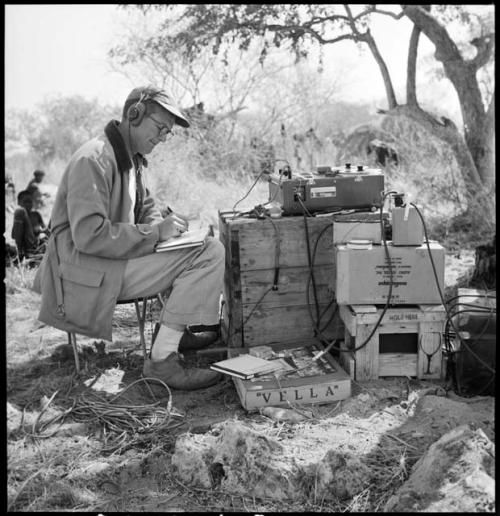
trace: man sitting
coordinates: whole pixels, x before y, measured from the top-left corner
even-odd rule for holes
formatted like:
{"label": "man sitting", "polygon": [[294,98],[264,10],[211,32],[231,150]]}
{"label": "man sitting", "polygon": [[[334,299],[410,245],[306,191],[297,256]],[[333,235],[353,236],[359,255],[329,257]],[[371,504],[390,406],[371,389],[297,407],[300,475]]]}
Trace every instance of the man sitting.
{"label": "man sitting", "polygon": [[46,235],[42,232],[47,230],[40,214],[33,210],[33,200],[29,191],[25,190],[19,193],[17,197],[18,205],[14,212],[13,223],[11,235],[16,243],[18,254],[18,258],[20,262],[26,259],[35,257],[42,254],[45,250]]}
{"label": "man sitting", "polygon": [[173,135],[174,124],[187,128],[190,124],[167,92],[153,87],[142,87],[132,90],[124,104],[121,121],[111,120],[104,129],[104,133],[81,146],[72,157],[62,176],[51,215],[51,233],[46,254],[38,271],[33,287],[41,296],[40,320],[63,330],[112,341],[112,318],[117,300],[139,299],[172,289],[160,316],[160,327],[149,356],[144,362],[143,375],[147,378],[156,378],[176,389],[198,389],[214,384],[222,376],[208,369],[186,367],[178,353],[189,340],[185,338],[187,326],[217,327],[219,320],[219,302],[223,284],[225,247],[215,238],[207,237],[203,246],[156,253],[155,245],[188,229],[188,220],[171,210],[164,219],[144,183],[146,161],[144,156]]}

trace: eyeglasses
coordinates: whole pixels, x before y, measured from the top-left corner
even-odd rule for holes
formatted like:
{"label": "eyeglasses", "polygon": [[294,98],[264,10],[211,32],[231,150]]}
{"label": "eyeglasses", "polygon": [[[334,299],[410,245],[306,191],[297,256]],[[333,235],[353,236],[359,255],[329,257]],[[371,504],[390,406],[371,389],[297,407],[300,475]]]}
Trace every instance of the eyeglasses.
{"label": "eyeglasses", "polygon": [[158,129],[158,136],[161,137],[165,137],[169,140],[174,134],[170,128],[167,125],[163,124],[150,115],[149,118],[154,122]]}

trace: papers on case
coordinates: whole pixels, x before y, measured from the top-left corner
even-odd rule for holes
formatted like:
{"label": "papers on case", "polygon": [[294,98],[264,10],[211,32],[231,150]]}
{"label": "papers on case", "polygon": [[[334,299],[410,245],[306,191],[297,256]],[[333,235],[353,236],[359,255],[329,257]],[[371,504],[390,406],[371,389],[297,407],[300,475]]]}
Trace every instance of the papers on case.
{"label": "papers on case", "polygon": [[249,379],[255,376],[266,374],[282,369],[284,364],[277,360],[267,360],[248,354],[243,354],[236,357],[211,364],[210,368],[216,371],[244,379]]}
{"label": "papers on case", "polygon": [[175,236],[165,241],[157,243],[156,252],[161,252],[199,246],[203,245],[205,239],[208,235],[208,229],[197,229],[195,230],[189,230],[178,236]]}

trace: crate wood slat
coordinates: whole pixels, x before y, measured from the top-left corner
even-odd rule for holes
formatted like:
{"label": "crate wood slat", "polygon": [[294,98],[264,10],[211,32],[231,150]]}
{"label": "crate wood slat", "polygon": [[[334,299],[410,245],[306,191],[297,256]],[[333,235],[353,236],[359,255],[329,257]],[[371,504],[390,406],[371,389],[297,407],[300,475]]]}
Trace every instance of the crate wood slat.
{"label": "crate wood slat", "polygon": [[441,349],[443,345],[442,333],[431,323],[420,323],[419,328],[419,342],[417,366],[417,378],[440,378],[442,365],[442,354]]}
{"label": "crate wood slat", "polygon": [[[447,313],[442,305],[403,306],[388,308],[378,328],[365,346],[357,351],[350,351],[360,346],[372,331],[382,312],[382,306],[370,311],[366,305],[360,308],[347,305],[339,305],[339,313],[345,329],[344,342],[341,347],[349,351],[340,353],[340,362],[351,377],[359,381],[376,379],[382,376],[409,376],[421,379],[441,379],[443,374],[442,361],[442,334]],[[403,335],[406,334],[417,334],[417,353],[380,352],[380,335]]]}
{"label": "crate wood slat", "polygon": [[[378,379],[379,365],[379,354],[378,343],[379,331],[377,328],[367,345],[355,352],[356,362],[356,379],[361,380],[371,378],[375,371]],[[356,337],[353,343],[353,347],[357,347],[363,343],[370,334],[374,326],[370,325],[360,324],[357,328]]]}
{"label": "crate wood slat", "polygon": [[221,333],[222,340],[230,347],[242,347],[244,344],[242,323],[242,319],[241,317],[235,321],[234,313],[231,312],[227,302],[224,302],[222,308]]}
{"label": "crate wood slat", "polygon": [[[379,376],[403,376],[414,377],[417,369],[417,355],[413,354],[381,353],[383,354],[379,354],[379,367],[378,372]],[[396,370],[398,374],[394,374]]]}
{"label": "crate wood slat", "polygon": [[[232,323],[235,322],[240,328],[242,317],[241,288],[240,279],[239,252],[239,245],[238,230],[225,223],[223,213],[219,212],[219,238],[225,247],[225,265],[223,295],[224,303],[223,312],[222,335],[226,334],[229,339],[229,333],[233,334]],[[232,345],[237,346],[242,346],[242,336],[231,336]],[[229,320],[229,314],[231,318],[231,324]]]}
{"label": "crate wood slat", "polygon": [[[303,306],[289,306],[277,307],[270,310],[261,306],[256,308],[244,326],[244,334],[245,344],[252,346],[270,344],[268,343],[295,341],[299,339],[307,339],[314,340],[314,331],[307,305]],[[343,327],[338,319],[334,319],[323,332],[326,338],[343,338]],[[321,319],[321,325],[325,324],[331,317],[334,307],[329,307]],[[244,309],[244,320],[253,307],[246,305]],[[328,305],[320,305],[320,314],[324,312]],[[314,316],[316,315],[314,307],[311,307]]]}
{"label": "crate wood slat", "polygon": [[[242,293],[242,304],[248,304],[257,303],[262,297],[261,304],[270,307],[276,307],[292,305],[305,305],[307,301],[306,290],[309,280],[309,301],[314,302],[314,295],[309,270],[302,267],[288,267],[279,269],[278,290],[271,290],[262,298],[265,292],[273,285],[275,274],[274,270],[242,271],[240,278]],[[330,280],[334,273],[334,265],[325,265],[321,267],[315,267],[313,271],[319,303],[329,303],[333,298],[334,294],[329,285]]]}
{"label": "crate wood slat", "polygon": [[[277,244],[276,226],[279,234],[279,263],[280,267],[308,266],[308,260],[306,235],[303,217],[289,217],[280,219],[257,221],[257,226],[244,225],[239,228],[240,260],[240,267],[242,271],[249,270],[274,269]],[[309,218],[307,222],[308,228],[311,259],[316,241],[321,231],[327,226],[332,226],[326,230],[319,241],[314,259],[314,265],[334,264],[334,252],[332,220],[325,218]]]}
{"label": "crate wood slat", "polygon": [[353,352],[348,350],[348,346],[349,342],[344,340],[340,342],[340,349],[344,350],[339,353],[338,360],[339,363],[350,377],[352,381],[356,379],[355,373],[355,369],[356,365],[354,354]]}

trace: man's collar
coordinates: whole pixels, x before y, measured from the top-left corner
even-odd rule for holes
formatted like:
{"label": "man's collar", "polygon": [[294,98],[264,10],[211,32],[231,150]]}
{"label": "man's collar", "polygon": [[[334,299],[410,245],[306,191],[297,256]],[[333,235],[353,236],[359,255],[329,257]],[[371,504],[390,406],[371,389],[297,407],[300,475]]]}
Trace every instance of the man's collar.
{"label": "man's collar", "polygon": [[[132,161],[129,156],[125,143],[118,129],[119,122],[115,120],[111,120],[105,127],[105,134],[109,140],[113,149],[117,163],[120,172],[128,171],[133,165]],[[141,154],[137,153],[134,157],[136,157],[138,163],[142,164],[142,166],[147,167],[147,160]]]}

